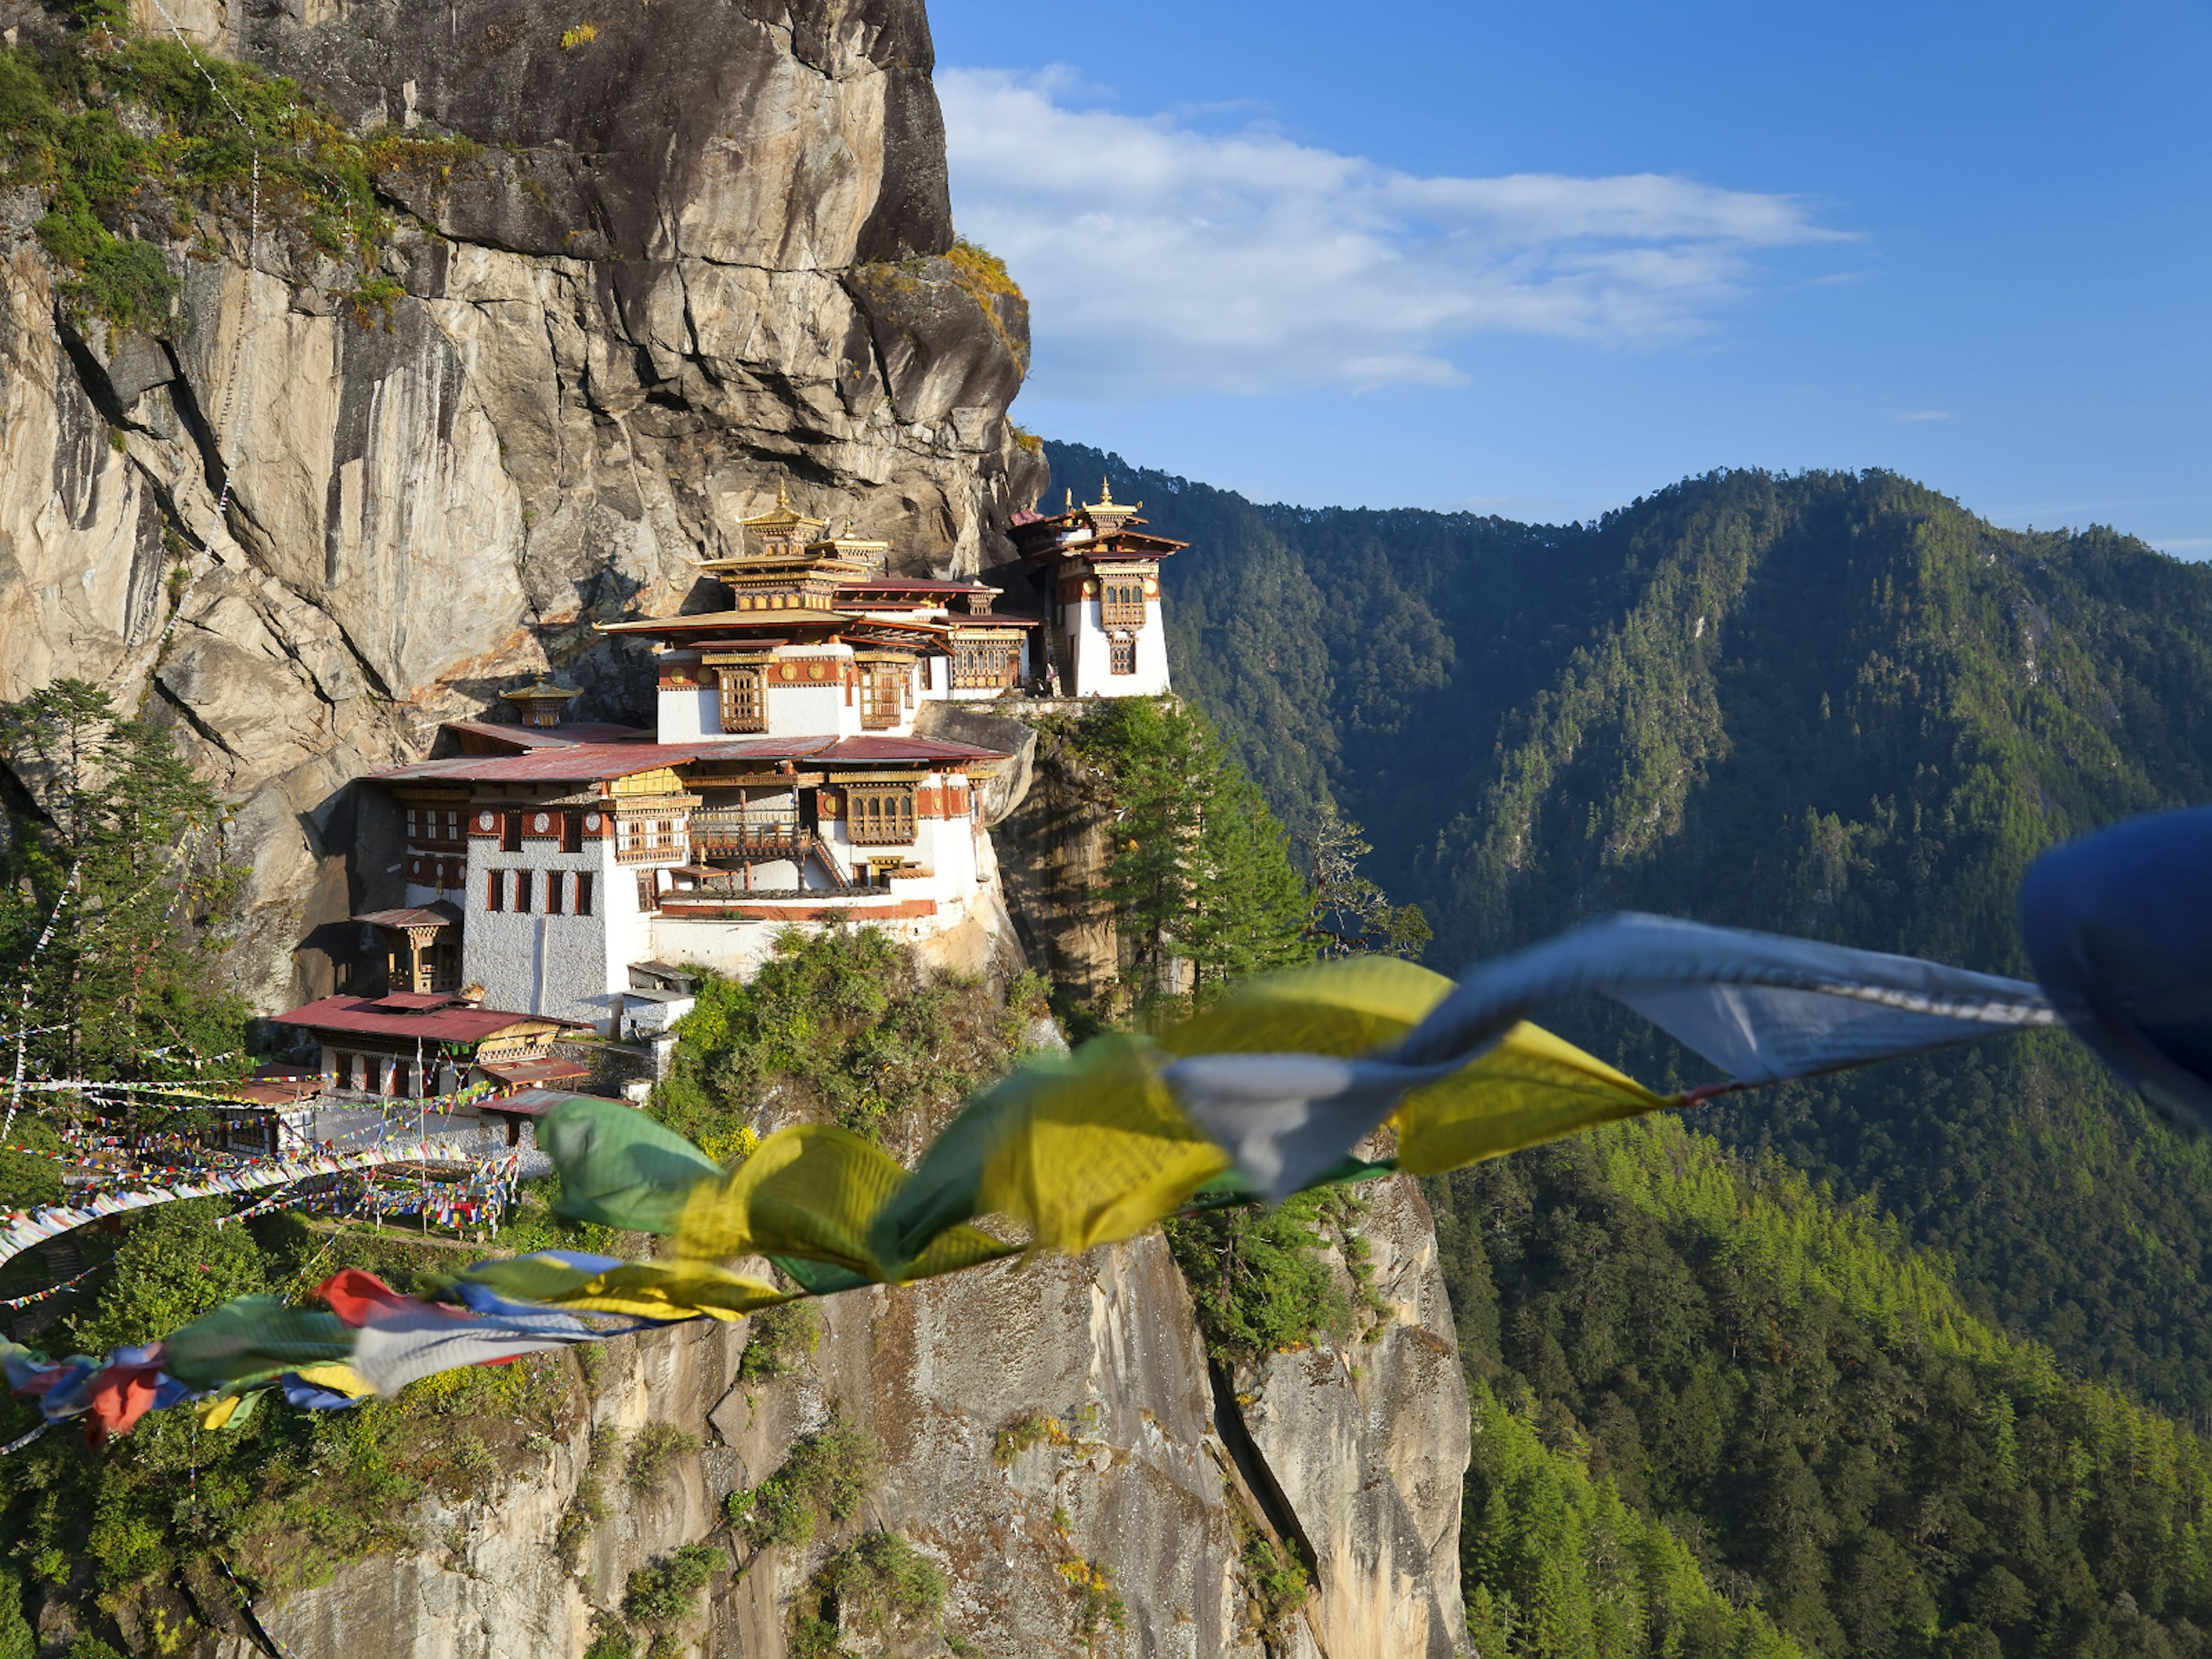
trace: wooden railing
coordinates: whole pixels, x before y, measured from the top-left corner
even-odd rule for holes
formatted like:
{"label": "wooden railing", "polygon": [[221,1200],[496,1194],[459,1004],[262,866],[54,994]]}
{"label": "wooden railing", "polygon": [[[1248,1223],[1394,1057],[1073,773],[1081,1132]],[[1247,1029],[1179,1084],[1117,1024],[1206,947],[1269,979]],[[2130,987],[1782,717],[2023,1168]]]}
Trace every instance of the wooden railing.
{"label": "wooden railing", "polygon": [[690,845],[699,854],[730,854],[794,856],[803,850],[805,837],[796,810],[748,809],[719,809],[694,812],[690,817]]}

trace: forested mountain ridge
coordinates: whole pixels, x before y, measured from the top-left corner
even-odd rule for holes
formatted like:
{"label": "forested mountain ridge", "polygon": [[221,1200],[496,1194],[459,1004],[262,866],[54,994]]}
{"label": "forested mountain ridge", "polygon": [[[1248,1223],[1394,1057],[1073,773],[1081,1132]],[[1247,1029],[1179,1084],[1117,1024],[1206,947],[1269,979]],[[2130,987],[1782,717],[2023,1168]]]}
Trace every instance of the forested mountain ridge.
{"label": "forested mountain ridge", "polygon": [[1758,1626],[1717,1629],[1711,1602],[1664,1592],[1650,1563],[1660,1537],[1694,1556],[1701,1578],[1733,1605],[1759,1609],[1808,1653],[1881,1659],[1984,1659],[2056,1653],[2166,1659],[2206,1653],[2212,1620],[2212,1455],[2203,1441],[2100,1384],[2066,1379],[2041,1346],[2009,1340],[1966,1310],[1943,1271],[1862,1206],[1838,1207],[1774,1158],[1733,1159],[1708,1138],[1663,1119],[1615,1126],[1427,1182],[1477,1414],[1462,1540],[1474,1648],[1536,1659],[1755,1653]]}
{"label": "forested mountain ridge", "polygon": [[[1326,799],[1367,827],[1373,873],[1395,899],[1420,902],[1437,929],[1428,961],[1445,970],[1611,908],[1638,908],[1920,954],[1996,972],[2023,970],[2012,909],[2019,875],[2041,846],[2127,814],[2212,797],[2212,574],[2106,529],[2065,534],[2003,531],[1894,475],[1722,473],[1686,481],[1586,526],[1534,526],[1475,515],[1259,507],[1209,488],[1056,444],[1047,450],[1057,477],[1073,484],[1106,475],[1161,532],[1194,543],[1165,568],[1177,684],[1216,719],[1296,833]],[[1754,1095],[1702,1119],[1732,1146],[1771,1148],[1846,1196],[1865,1195],[1953,1261],[1969,1304],[2008,1328],[2047,1340],[2063,1360],[2181,1412],[2212,1404],[2212,1158],[2156,1122],[2068,1040],[2022,1039]],[[1656,1085],[1702,1075],[1640,1024],[1595,1013],[1554,1023]]]}

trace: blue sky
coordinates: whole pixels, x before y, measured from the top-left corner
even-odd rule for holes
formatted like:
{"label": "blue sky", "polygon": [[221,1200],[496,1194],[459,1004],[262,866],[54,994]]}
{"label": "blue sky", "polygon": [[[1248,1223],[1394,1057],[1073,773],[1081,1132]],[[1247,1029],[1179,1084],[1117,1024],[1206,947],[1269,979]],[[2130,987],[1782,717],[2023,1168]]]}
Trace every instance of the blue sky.
{"label": "blue sky", "polygon": [[1272,501],[1471,508],[1549,520],[1589,517],[1683,476],[1724,465],[1894,467],[2008,526],[2114,525],[2185,556],[2212,556],[2212,5],[2072,5],[1401,3],[1386,8],[1129,0],[932,0],[957,220],[1006,259],[1034,303],[1035,364],[1015,414],[1027,427]]}

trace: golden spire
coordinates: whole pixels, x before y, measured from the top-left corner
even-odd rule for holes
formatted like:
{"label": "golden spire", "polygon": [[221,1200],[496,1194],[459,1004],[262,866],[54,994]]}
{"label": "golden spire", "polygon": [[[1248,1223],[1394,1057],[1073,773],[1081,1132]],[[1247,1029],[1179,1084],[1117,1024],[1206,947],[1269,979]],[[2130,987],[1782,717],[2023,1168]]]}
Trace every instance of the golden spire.
{"label": "golden spire", "polygon": [[790,503],[788,500],[786,482],[780,478],[778,483],[777,506],[778,509],[789,510]]}
{"label": "golden spire", "polygon": [[1072,513],[1074,509],[1072,486],[1066,490],[1066,510]]}
{"label": "golden spire", "polygon": [[1110,491],[1110,479],[1102,473],[1102,494],[1099,506],[1109,507],[1114,505]]}

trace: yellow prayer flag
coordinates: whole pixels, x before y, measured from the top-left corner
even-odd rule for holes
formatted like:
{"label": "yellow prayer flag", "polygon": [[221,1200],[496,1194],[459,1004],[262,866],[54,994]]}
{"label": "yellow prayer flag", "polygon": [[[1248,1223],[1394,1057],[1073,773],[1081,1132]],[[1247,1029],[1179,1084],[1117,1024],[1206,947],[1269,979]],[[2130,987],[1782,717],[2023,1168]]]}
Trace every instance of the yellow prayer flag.
{"label": "yellow prayer flag", "polygon": [[1409,1094],[1390,1121],[1397,1131],[1399,1168],[1416,1175],[1439,1173],[1608,1122],[1682,1104],[1681,1097],[1655,1095],[1635,1080],[1534,1025],[1523,1022],[1513,1025],[1500,1042],[1459,1073]]}

